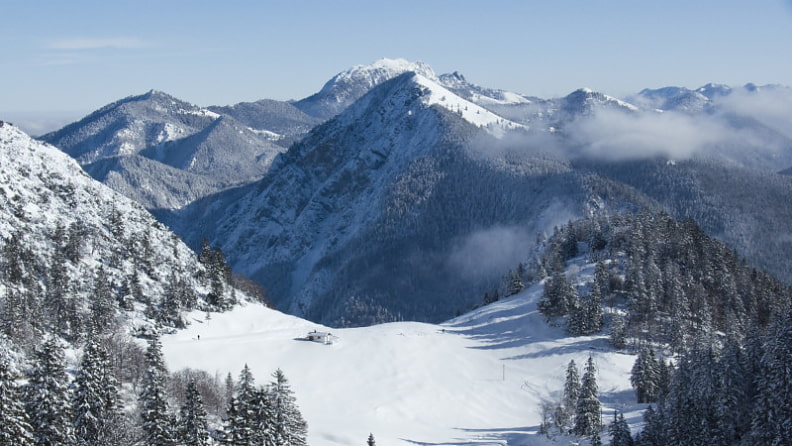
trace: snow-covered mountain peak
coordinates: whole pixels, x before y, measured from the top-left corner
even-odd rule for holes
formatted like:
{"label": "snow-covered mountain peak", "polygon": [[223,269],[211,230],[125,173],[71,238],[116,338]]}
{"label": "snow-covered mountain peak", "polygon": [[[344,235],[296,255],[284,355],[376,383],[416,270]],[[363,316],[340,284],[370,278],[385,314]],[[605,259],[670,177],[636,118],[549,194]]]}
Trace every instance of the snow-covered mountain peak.
{"label": "snow-covered mountain peak", "polygon": [[414,72],[427,78],[439,81],[437,76],[429,65],[422,62],[412,62],[402,59],[381,59],[369,65],[358,65],[339,73],[329,80],[318,93],[295,103],[296,107],[308,114],[323,119],[328,119],[337,115],[368,92],[374,87],[408,72]]}
{"label": "snow-covered mountain peak", "polygon": [[351,68],[338,74],[325,84],[322,90],[323,92],[332,91],[337,91],[352,84],[366,85],[369,89],[386,81],[407,72],[414,72],[437,82],[438,78],[431,67],[427,64],[422,62],[411,62],[404,59],[394,59],[382,58],[369,65],[358,65]]}

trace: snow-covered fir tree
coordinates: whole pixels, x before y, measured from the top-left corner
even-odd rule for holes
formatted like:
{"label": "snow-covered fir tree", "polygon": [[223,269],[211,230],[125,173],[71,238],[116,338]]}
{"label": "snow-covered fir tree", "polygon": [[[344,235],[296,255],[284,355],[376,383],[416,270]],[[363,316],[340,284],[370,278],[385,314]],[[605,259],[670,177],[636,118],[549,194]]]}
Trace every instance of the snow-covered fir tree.
{"label": "snow-covered fir tree", "polygon": [[80,365],[73,383],[71,403],[73,414],[72,418],[77,446],[85,446],[101,444],[106,445],[113,445],[118,444],[123,424],[117,382],[113,372],[109,356],[105,348],[101,346],[96,336],[90,336],[86,343]]}
{"label": "snow-covered fir tree", "polygon": [[165,386],[168,375],[162,356],[162,348],[159,336],[155,334],[150,340],[146,353],[146,369],[142,384],[142,390],[139,396],[140,419],[145,443],[151,446],[169,446],[173,443],[172,418],[168,411]]}
{"label": "snow-covered fir tree", "polygon": [[630,430],[630,428],[625,419],[623,413],[616,411],[614,414],[614,418],[608,426],[608,431],[611,437],[611,446],[633,446],[634,442]]}
{"label": "snow-covered fir tree", "polygon": [[240,374],[235,393],[229,402],[225,424],[225,441],[235,445],[244,446],[263,445],[272,443],[268,422],[268,402],[263,390],[255,387],[255,379],[249,367],[245,364]]}
{"label": "snow-covered fir tree", "polygon": [[274,417],[272,423],[274,442],[274,446],[302,446],[306,445],[307,429],[307,424],[303,418],[296,403],[296,399],[285,375],[279,368],[273,374],[273,380],[268,388],[269,396]]}
{"label": "snow-covered fir tree", "polygon": [[181,408],[177,428],[177,440],[181,445],[188,446],[205,446],[209,444],[209,433],[207,419],[207,415],[201,395],[194,381],[190,381],[187,386],[185,396],[186,400],[184,404]]}
{"label": "snow-covered fir tree", "polygon": [[[17,377],[13,370],[4,348],[0,347],[0,444],[6,445],[31,446],[35,444],[31,433],[32,429],[22,401],[22,391],[17,386]],[[3,343],[6,341],[0,337]]]}
{"label": "snow-covered fir tree", "polygon": [[599,432],[601,428],[601,405],[598,396],[598,386],[596,380],[596,374],[597,370],[592,357],[590,356],[587,361],[582,378],[580,392],[577,403],[573,432],[578,435],[583,436],[590,436],[595,432]]}
{"label": "snow-covered fir tree", "polygon": [[522,265],[517,271],[510,271],[505,279],[505,290],[504,297],[508,297],[519,293],[525,289],[522,279],[521,274]]}
{"label": "snow-covered fir tree", "polygon": [[565,432],[570,431],[573,425],[578,401],[581,389],[580,375],[576,363],[571,359],[567,367],[562,399],[560,404],[556,412],[556,425],[560,430]]}
{"label": "snow-covered fir tree", "polygon": [[636,392],[637,402],[642,403],[656,402],[659,395],[661,378],[660,373],[660,366],[653,349],[649,348],[643,348],[640,352],[635,362],[631,372],[631,383]]}
{"label": "snow-covered fir tree", "polygon": [[549,322],[554,318],[567,315],[573,307],[578,298],[577,292],[572,283],[566,276],[564,272],[560,271],[547,278],[544,287],[543,296],[538,305],[539,309]]}
{"label": "snow-covered fir tree", "polygon": [[35,444],[39,446],[65,446],[73,444],[75,439],[71,421],[71,412],[68,376],[65,371],[63,344],[55,337],[51,335],[35,353],[35,363],[27,375],[28,382],[25,386],[25,392],[26,410],[30,420]]}
{"label": "snow-covered fir tree", "polygon": [[661,404],[656,411],[651,404],[644,412],[643,417],[644,423],[642,431],[638,432],[635,439],[636,446],[663,446],[667,445],[669,440],[666,429],[665,417],[665,410]]}

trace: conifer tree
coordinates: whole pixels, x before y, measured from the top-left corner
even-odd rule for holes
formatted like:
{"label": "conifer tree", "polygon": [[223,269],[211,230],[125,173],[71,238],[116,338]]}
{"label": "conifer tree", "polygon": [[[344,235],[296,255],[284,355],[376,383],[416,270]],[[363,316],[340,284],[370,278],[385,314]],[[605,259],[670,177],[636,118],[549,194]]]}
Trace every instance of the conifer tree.
{"label": "conifer tree", "polygon": [[278,368],[272,375],[274,379],[268,389],[269,392],[274,419],[272,420],[274,441],[276,446],[301,446],[306,445],[307,429],[307,424],[303,418],[297,406],[293,392],[284,373]]}
{"label": "conifer tree", "polygon": [[506,291],[503,297],[508,297],[519,293],[525,289],[525,286],[522,281],[519,271],[509,271],[507,278]]}
{"label": "conifer tree", "polygon": [[591,435],[590,440],[590,445],[593,446],[602,446],[601,436],[600,438],[599,432],[595,432]]}
{"label": "conifer tree", "polygon": [[718,377],[718,392],[715,409],[724,443],[736,443],[749,430],[751,414],[751,401],[748,396],[749,383],[753,381],[753,377],[746,375],[743,365],[742,349],[734,338],[729,338],[725,344],[721,354]]}
{"label": "conifer tree", "polygon": [[367,440],[367,446],[376,446],[376,442],[372,432],[370,434]]}
{"label": "conifer tree", "polygon": [[563,316],[569,313],[577,299],[577,293],[571,282],[562,271],[554,274],[547,279],[544,285],[543,292],[543,296],[538,305],[538,307],[547,320],[551,320],[554,317]]}
{"label": "conifer tree", "polygon": [[101,347],[94,336],[90,336],[86,344],[82,360],[73,384],[73,388],[71,404],[73,412],[72,421],[74,428],[77,445],[109,445],[116,444],[119,436],[119,426],[121,422],[120,403],[117,384],[107,351]]}
{"label": "conifer tree", "polygon": [[251,444],[249,437],[244,428],[245,422],[238,409],[238,402],[236,397],[232,396],[229,401],[226,411],[226,418],[224,421],[224,443],[231,445],[247,446]]}
{"label": "conifer tree", "polygon": [[94,278],[93,296],[91,302],[91,322],[93,329],[100,333],[107,332],[115,323],[115,309],[112,286],[106,272],[103,267],[99,267]]}
{"label": "conifer tree", "polygon": [[589,436],[601,429],[601,405],[598,399],[598,387],[596,381],[596,368],[592,357],[590,356],[587,362],[582,379],[580,393],[577,403],[577,407],[573,432],[578,435],[583,436]]}
{"label": "conifer tree", "polygon": [[637,402],[642,403],[656,402],[658,397],[660,384],[660,367],[655,355],[654,350],[650,348],[643,348],[637,357],[631,372],[631,383],[636,392]]}
{"label": "conifer tree", "polygon": [[624,349],[627,345],[627,338],[626,327],[623,316],[618,315],[614,315],[611,325],[609,339],[612,346],[617,349]]}
{"label": "conifer tree", "polygon": [[643,430],[636,436],[635,444],[639,446],[666,446],[668,444],[668,438],[666,434],[666,427],[664,417],[664,410],[662,406],[656,411],[650,404],[644,412],[643,416],[644,422]]}
{"label": "conifer tree", "polygon": [[36,445],[45,446],[52,446],[71,445],[74,441],[74,436],[70,416],[68,377],[65,371],[63,347],[55,337],[50,337],[35,354],[35,364],[28,375],[28,382],[25,387],[26,410],[29,417]]}
{"label": "conifer tree", "polygon": [[566,376],[562,400],[560,406],[557,410],[555,415],[557,427],[563,431],[569,431],[574,423],[574,418],[577,406],[577,402],[580,395],[580,378],[578,369],[573,359],[569,361],[566,372]]}
{"label": "conifer tree", "polygon": [[262,445],[264,436],[260,431],[262,423],[258,421],[260,413],[261,398],[255,386],[255,378],[246,363],[240,373],[235,395],[229,402],[225,430],[226,441],[233,445],[244,446]]}
{"label": "conifer tree", "polygon": [[623,413],[616,411],[614,414],[614,419],[610,424],[608,428],[609,433],[611,436],[611,446],[632,446],[634,445],[629,426],[624,418]]}
{"label": "conifer tree", "polygon": [[35,445],[32,433],[32,428],[23,404],[22,393],[16,386],[16,376],[5,353],[0,346],[0,445],[31,446]]}
{"label": "conifer tree", "polygon": [[185,324],[181,314],[181,305],[183,298],[181,294],[181,290],[179,281],[176,276],[172,271],[169,280],[165,287],[156,315],[157,320],[165,325],[180,328],[184,328]]}
{"label": "conifer tree", "polygon": [[150,340],[145,356],[147,368],[143,379],[142,390],[139,396],[140,413],[145,442],[150,446],[171,446],[173,441],[172,421],[168,411],[165,390],[165,386],[168,374],[162,356],[161,345],[158,335],[155,334]]}
{"label": "conifer tree", "polygon": [[207,417],[202,398],[199,392],[195,381],[191,380],[188,384],[186,390],[186,400],[180,411],[180,415],[177,429],[178,441],[180,445],[189,446],[207,446],[209,439]]}
{"label": "conifer tree", "polygon": [[273,406],[273,400],[269,388],[262,386],[255,391],[252,407],[253,408],[252,417],[249,421],[253,429],[253,444],[269,446],[275,446],[281,444],[276,437],[276,428],[275,423],[276,417]]}

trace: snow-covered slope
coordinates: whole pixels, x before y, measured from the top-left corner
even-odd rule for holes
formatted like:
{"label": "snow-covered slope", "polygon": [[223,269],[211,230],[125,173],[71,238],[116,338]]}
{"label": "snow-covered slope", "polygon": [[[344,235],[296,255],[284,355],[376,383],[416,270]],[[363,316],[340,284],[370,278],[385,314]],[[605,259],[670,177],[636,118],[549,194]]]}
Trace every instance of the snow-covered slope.
{"label": "snow-covered slope", "polygon": [[[260,384],[268,382],[274,369],[281,368],[291,383],[301,411],[309,426],[309,444],[317,446],[359,445],[373,432],[378,444],[395,445],[426,444],[468,445],[473,444],[551,444],[544,436],[536,434],[541,420],[539,408],[541,401],[557,398],[562,390],[565,371],[570,359],[581,367],[591,354],[599,370],[597,377],[606,423],[615,408],[623,412],[633,423],[641,419],[628,378],[635,357],[610,350],[605,336],[567,338],[561,329],[548,327],[535,307],[543,288],[539,284],[515,296],[438,325],[410,322],[391,323],[362,328],[330,330],[337,340],[330,346],[303,340],[309,331],[328,328],[252,304],[206,320],[203,314],[194,314],[195,321],[187,330],[162,338],[167,364],[172,371],[187,367],[236,376],[247,363]],[[592,273],[588,268],[580,276]]]}
{"label": "snow-covered slope", "polygon": [[[221,190],[258,179],[269,167],[274,157],[285,149],[271,141],[270,135],[264,135],[233,119],[179,100],[161,92],[153,90],[143,95],[129,97],[108,105],[77,122],[69,125],[58,131],[45,135],[41,139],[58,147],[79,161],[91,175],[98,178],[101,172],[90,168],[94,164],[109,159],[142,156],[156,163],[202,177],[204,187],[193,189],[173,175],[151,180],[166,184],[158,191],[149,191],[147,195],[137,193],[131,184],[113,183],[117,191],[129,196],[136,196],[147,209],[178,208],[196,199]],[[145,169],[141,163],[116,163],[114,168],[118,171],[132,169],[127,176],[138,177],[154,176],[155,172]]]}

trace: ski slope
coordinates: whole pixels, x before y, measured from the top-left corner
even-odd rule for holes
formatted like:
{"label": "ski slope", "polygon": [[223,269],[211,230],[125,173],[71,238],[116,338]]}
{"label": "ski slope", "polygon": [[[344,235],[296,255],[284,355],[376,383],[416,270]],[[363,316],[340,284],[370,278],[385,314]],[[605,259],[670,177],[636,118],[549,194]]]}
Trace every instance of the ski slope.
{"label": "ski slope", "polygon": [[[539,410],[541,400],[560,396],[567,364],[573,358],[581,370],[589,355],[593,355],[599,370],[598,381],[606,425],[611,420],[614,407],[624,412],[631,423],[640,421],[640,409],[628,380],[635,356],[612,351],[605,336],[567,338],[562,328],[548,327],[535,307],[543,288],[538,284],[516,295],[442,324],[405,322],[350,329],[331,329],[254,304],[206,318],[204,313],[196,312],[189,328],[163,338],[164,355],[171,372],[187,367],[237,376],[246,362],[261,385],[269,382],[271,372],[280,367],[289,379],[303,416],[308,421],[310,446],[362,445],[371,431],[379,445],[487,445],[494,444],[527,445],[549,443],[545,436],[536,434],[541,420]],[[311,330],[330,331],[338,339],[329,345],[302,340]]]}

